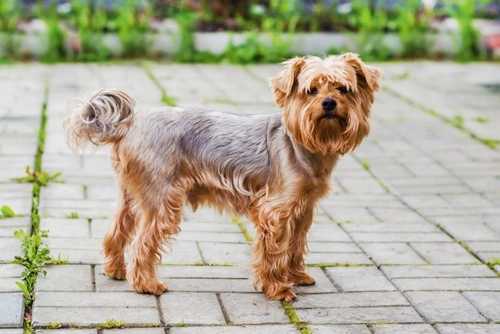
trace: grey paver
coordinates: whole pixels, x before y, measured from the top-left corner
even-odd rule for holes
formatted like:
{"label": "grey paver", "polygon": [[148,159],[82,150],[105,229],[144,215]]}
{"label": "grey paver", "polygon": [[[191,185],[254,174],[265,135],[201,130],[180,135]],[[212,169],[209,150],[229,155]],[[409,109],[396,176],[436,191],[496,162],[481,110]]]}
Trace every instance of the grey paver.
{"label": "grey paver", "polygon": [[436,334],[436,332],[431,325],[423,324],[413,324],[411,325],[374,325],[373,328],[375,334],[398,334],[402,333],[409,334]]}
{"label": "grey paver", "polygon": [[395,322],[393,323],[415,323],[422,322],[421,318],[415,310],[411,307],[371,307],[367,308],[357,308],[335,309],[299,309],[295,311],[302,321],[321,324],[325,324],[366,323]]}
{"label": "grey paver", "polygon": [[500,233],[494,230],[488,226],[484,224],[478,224],[466,222],[462,223],[458,222],[448,223],[442,223],[442,226],[451,234],[456,238],[462,241],[500,241]]}
{"label": "grey paver", "polygon": [[401,293],[397,292],[353,292],[351,293],[339,293],[331,294],[309,295],[299,296],[296,301],[294,301],[293,306],[295,309],[306,308],[337,308],[360,307],[398,306],[406,306],[410,304],[408,302]]}
{"label": "grey paver", "polygon": [[351,265],[371,265],[372,261],[363,253],[320,253],[312,252],[307,254],[305,258],[307,264],[326,264],[330,265],[333,264],[337,264],[344,265],[342,264]]}
{"label": "grey paver", "polygon": [[392,291],[397,289],[374,267],[335,267],[331,268],[327,268],[327,272],[338,285],[345,291]]}
{"label": "grey paver", "polygon": [[427,262],[412,249],[408,244],[404,243],[361,243],[360,246],[372,259],[377,265],[386,264],[427,264]]}
{"label": "grey paver", "polygon": [[312,333],[331,334],[369,334],[370,332],[366,326],[362,325],[309,325],[308,327]]}
{"label": "grey paver", "polygon": [[23,321],[23,312],[24,308],[23,295],[20,293],[0,293],[0,327],[22,327]]}
{"label": "grey paver", "polygon": [[50,218],[41,218],[41,228],[45,230],[49,230],[51,237],[78,238],[85,237],[90,237],[90,227],[88,219],[72,219]]}
{"label": "grey paver", "polygon": [[289,323],[289,319],[285,314],[281,307],[281,303],[277,301],[269,301],[261,294],[235,294],[221,293],[220,297],[225,308],[230,321],[235,324],[250,324],[267,323],[271,322],[284,324]]}
{"label": "grey paver", "polygon": [[436,322],[486,322],[486,319],[480,315],[476,309],[461,295],[457,292],[408,292],[407,295],[411,302],[429,321]]}
{"label": "grey paver", "polygon": [[92,291],[92,284],[91,267],[88,265],[61,265],[57,266],[49,266],[45,268],[47,272],[46,276],[40,275],[38,277],[36,287],[35,286],[36,291]]}
{"label": "grey paver", "polygon": [[160,300],[162,307],[163,316],[167,324],[177,324],[181,323],[186,324],[198,324],[202,325],[215,324],[224,324],[226,323],[216,295],[213,293],[178,293],[172,292],[161,296]]}
{"label": "grey paver", "polygon": [[432,291],[437,291],[441,290],[452,291],[472,290],[483,291],[500,291],[500,280],[494,277],[487,278],[410,278],[402,278],[392,279],[391,282],[399,289],[403,291],[417,291],[421,290]]}
{"label": "grey paver", "polygon": [[162,328],[128,328],[130,329],[124,328],[126,329],[115,329],[103,330],[103,334],[118,334],[116,333],[123,334],[164,334],[165,330]]}
{"label": "grey paver", "polygon": [[300,332],[295,326],[291,325],[261,325],[257,326],[231,326],[217,327],[213,326],[209,327],[175,327],[170,329],[171,334],[240,334],[266,334],[270,333],[283,334],[299,334]]}
{"label": "grey paver", "polygon": [[77,306],[71,307],[42,307],[33,309],[33,326],[46,326],[51,323],[73,324],[83,326],[94,326],[102,324],[111,319],[118,320],[130,325],[152,325],[150,324],[161,325],[157,308],[127,308],[123,307],[119,308],[81,308]]}
{"label": "grey paver", "polygon": [[436,264],[465,264],[476,263],[477,259],[470,254],[462,247],[456,243],[410,243],[411,247],[417,251],[421,256],[431,263]]}
{"label": "grey paver", "polygon": [[464,292],[463,296],[467,298],[488,320],[497,322],[500,321],[500,292],[489,292]]}
{"label": "grey paver", "polygon": [[240,264],[245,265],[250,263],[251,255],[251,250],[250,245],[246,244],[220,243],[216,243],[200,242],[199,244],[203,257],[207,263],[219,263]]}
{"label": "grey paver", "polygon": [[97,308],[112,307],[116,307],[135,308],[139,307],[146,308],[156,308],[156,300],[154,296],[134,293],[122,292],[109,293],[87,292],[44,292],[38,292],[36,298],[34,305],[36,307],[70,307],[74,306],[83,307],[93,307]]}
{"label": "grey paver", "polygon": [[437,324],[437,328],[441,334],[495,334],[500,332],[500,324]]}
{"label": "grey paver", "polygon": [[432,266],[382,266],[381,269],[388,278],[425,278],[436,277],[449,278],[472,277],[494,277],[497,275],[484,265],[434,265]]}
{"label": "grey paver", "polygon": [[354,232],[349,235],[357,242],[439,242],[448,242],[452,240],[445,234],[443,233],[410,233],[406,232],[398,233],[389,232],[371,233],[358,233]]}

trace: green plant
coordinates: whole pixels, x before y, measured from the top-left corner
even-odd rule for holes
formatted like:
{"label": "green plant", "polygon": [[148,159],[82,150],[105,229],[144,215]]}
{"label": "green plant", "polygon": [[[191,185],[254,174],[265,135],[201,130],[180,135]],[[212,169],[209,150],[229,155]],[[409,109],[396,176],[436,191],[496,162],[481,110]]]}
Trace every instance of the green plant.
{"label": "green plant", "polygon": [[476,121],[476,122],[483,123],[487,123],[489,121],[488,117],[484,116],[476,116],[476,117],[472,119]]}
{"label": "green plant", "polygon": [[50,322],[47,327],[47,329],[59,329],[63,327],[61,323],[51,322]]}
{"label": "green plant", "polygon": [[64,258],[62,257],[60,253],[58,253],[58,255],[56,259],[52,259],[51,263],[49,264],[56,265],[64,265],[69,263],[69,261],[68,257]]}
{"label": "green plant", "polygon": [[149,9],[147,6],[141,11],[138,10],[142,2],[138,0],[125,0],[117,7],[116,16],[116,25],[118,34],[121,44],[121,55],[126,58],[146,56],[150,46],[151,42],[147,35],[149,20],[151,16]]}
{"label": "green plant", "polygon": [[17,55],[17,51],[19,44],[14,35],[16,31],[18,22],[22,16],[22,12],[20,4],[18,1],[8,1],[2,0],[0,3],[0,49],[2,52],[0,55],[0,59],[5,58],[14,59]]}
{"label": "green plant", "polygon": [[101,6],[96,6],[92,7],[84,2],[76,0],[71,1],[71,11],[68,20],[78,31],[79,44],[76,48],[77,55],[77,59],[81,61],[101,61],[111,58],[111,51],[103,44],[103,34],[107,27],[107,23],[109,18],[104,10]]}
{"label": "green plant", "polygon": [[74,211],[73,211],[66,215],[67,218],[74,219],[78,219],[79,217],[79,216],[78,212]]}
{"label": "green plant", "polygon": [[463,130],[464,120],[463,116],[459,115],[456,115],[450,122],[456,127]]}
{"label": "green plant", "polygon": [[45,244],[42,248],[42,238],[47,238],[47,231],[37,231],[40,233],[30,235],[26,234],[24,230],[21,229],[14,232],[14,236],[21,241],[21,248],[24,255],[20,256],[16,256],[12,263],[18,264],[26,267],[22,274],[23,282],[15,282],[25,295],[25,305],[30,306],[34,299],[34,287],[38,274],[42,273],[45,277],[46,271],[42,269],[43,266],[52,262],[52,259],[50,255],[50,249]]}
{"label": "green plant", "polygon": [[19,214],[15,214],[15,213],[9,206],[5,205],[3,205],[0,209],[1,214],[0,215],[0,219],[5,218],[21,217],[23,216]]}
{"label": "green plant", "polygon": [[459,27],[460,42],[459,43],[460,46],[459,51],[456,57],[459,61],[467,62],[477,58],[480,56],[479,43],[480,34],[473,24],[477,4],[486,2],[486,0],[447,0],[449,7],[449,13],[453,18],[457,20]]}
{"label": "green plant", "polygon": [[429,24],[430,12],[426,11],[420,14],[421,0],[408,0],[397,5],[396,14],[395,25],[398,32],[398,36],[402,45],[402,57],[424,57],[428,55],[431,47],[431,41],[429,35],[430,28]]}
{"label": "green plant", "polygon": [[175,54],[174,59],[176,61],[189,63],[194,61],[196,59],[196,55],[194,35],[194,25],[198,18],[198,16],[195,12],[183,9],[177,13],[175,17],[177,23],[179,27],[179,48]]}
{"label": "green plant", "polygon": [[13,179],[21,183],[37,183],[41,186],[47,186],[49,182],[63,182],[59,178],[63,173],[59,172],[52,174],[42,171],[36,171],[31,172],[30,166],[26,166],[26,176]]}
{"label": "green plant", "polygon": [[361,163],[362,167],[366,170],[368,171],[370,168],[370,163],[368,161],[364,160],[362,160]]}
{"label": "green plant", "polygon": [[120,320],[110,319],[109,318],[106,322],[98,326],[99,328],[106,329],[120,328],[124,328],[124,321]]}
{"label": "green plant", "polygon": [[44,7],[43,4],[39,3],[36,10],[38,16],[44,20],[46,26],[47,42],[46,52],[43,56],[42,60],[49,63],[53,63],[64,60],[67,60],[68,55],[66,45],[66,34],[61,25],[61,21],[57,12],[56,2],[51,2],[49,6]]}
{"label": "green plant", "polygon": [[348,17],[349,24],[357,30],[355,34],[350,34],[358,46],[360,55],[365,61],[380,60],[386,60],[390,58],[391,54],[391,49],[384,44],[384,32],[388,24],[388,19],[387,14],[382,8],[372,8],[366,4],[366,2],[362,0],[354,0],[352,4],[352,11]]}

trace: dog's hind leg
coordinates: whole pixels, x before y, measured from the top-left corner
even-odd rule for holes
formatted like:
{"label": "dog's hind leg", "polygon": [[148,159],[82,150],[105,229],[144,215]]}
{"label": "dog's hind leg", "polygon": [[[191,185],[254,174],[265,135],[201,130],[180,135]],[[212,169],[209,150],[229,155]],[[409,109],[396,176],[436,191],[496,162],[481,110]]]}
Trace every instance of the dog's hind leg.
{"label": "dog's hind leg", "polygon": [[182,214],[182,208],[185,191],[168,186],[163,189],[168,189],[168,193],[162,198],[158,196],[155,204],[151,201],[140,201],[143,205],[139,213],[140,219],[138,232],[129,248],[130,262],[127,268],[127,280],[137,292],[159,295],[167,290],[167,285],[159,281],[156,274],[156,265],[161,263],[163,245],[168,243],[169,236],[176,234],[180,231],[179,226]]}
{"label": "dog's hind leg", "polygon": [[120,186],[117,205],[117,210],[110,226],[105,236],[103,243],[105,259],[104,264],[104,271],[107,276],[119,279],[126,279],[126,268],[124,256],[125,247],[129,244],[136,229],[136,222],[135,217],[132,211],[133,199],[126,191],[123,187]]}

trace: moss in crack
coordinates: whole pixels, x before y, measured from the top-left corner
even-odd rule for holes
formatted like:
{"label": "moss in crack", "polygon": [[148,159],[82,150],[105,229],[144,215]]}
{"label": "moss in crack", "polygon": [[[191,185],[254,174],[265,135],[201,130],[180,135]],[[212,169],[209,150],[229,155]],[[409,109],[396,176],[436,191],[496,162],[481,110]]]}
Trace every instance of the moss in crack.
{"label": "moss in crack", "polygon": [[144,62],[142,66],[144,70],[145,70],[149,77],[153,82],[160,90],[162,96],[161,97],[161,102],[168,106],[176,106],[176,102],[174,98],[173,97],[168,95],[165,89],[160,83],[151,70],[151,66],[150,63]]}
{"label": "moss in crack", "polygon": [[240,229],[240,230],[248,243],[252,243],[253,242],[253,238],[245,227],[243,223],[236,217],[232,217],[232,222],[236,224]]}
{"label": "moss in crack", "polygon": [[282,301],[282,305],[284,309],[285,314],[287,315],[291,323],[295,325],[300,331],[303,334],[312,334],[311,330],[303,323],[302,323],[291,303],[284,301]]}

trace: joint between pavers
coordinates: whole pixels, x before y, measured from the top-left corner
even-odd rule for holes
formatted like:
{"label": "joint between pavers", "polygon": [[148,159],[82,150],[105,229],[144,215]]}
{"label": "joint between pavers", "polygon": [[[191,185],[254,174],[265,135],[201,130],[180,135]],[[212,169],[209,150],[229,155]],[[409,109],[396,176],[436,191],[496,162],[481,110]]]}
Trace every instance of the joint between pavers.
{"label": "joint between pavers", "polygon": [[418,251],[418,250],[413,247],[412,246],[410,242],[406,243],[410,249],[411,249],[424,261],[429,265],[432,265],[432,263],[424,258],[424,256],[419,252]]}
{"label": "joint between pavers", "polygon": [[291,303],[290,302],[282,301],[281,304],[283,308],[285,313],[288,317],[290,321],[290,323],[296,326],[299,331],[303,334],[312,334],[311,330],[308,328],[306,324],[301,321]]}
{"label": "joint between pavers", "polygon": [[243,223],[238,218],[233,216],[234,217],[231,217],[232,222],[237,225],[240,229],[241,232],[245,238],[247,242],[247,243],[251,244],[253,242],[253,238],[245,227]]}
{"label": "joint between pavers", "polygon": [[202,260],[202,264],[203,266],[208,265],[207,261],[205,259],[201,248],[198,241],[195,242],[195,243],[201,259]]}
{"label": "joint between pavers", "polygon": [[161,304],[160,296],[155,296],[156,304],[160,321],[161,328],[166,326],[166,324],[163,313],[162,309]]}
{"label": "joint between pavers", "polygon": [[343,288],[339,285],[329,273],[326,269],[328,267],[322,266],[321,268],[324,273],[331,283],[333,284],[337,291],[341,293],[344,292]]}
{"label": "joint between pavers", "polygon": [[92,288],[92,292],[96,292],[96,288],[95,269],[95,265],[93,264],[91,264],[90,267],[91,282]]}
{"label": "joint between pavers", "polygon": [[227,324],[232,325],[232,322],[231,322],[227,311],[223,303],[221,298],[220,293],[216,293],[216,297],[217,299],[226,323]]}

